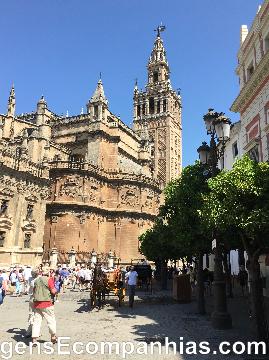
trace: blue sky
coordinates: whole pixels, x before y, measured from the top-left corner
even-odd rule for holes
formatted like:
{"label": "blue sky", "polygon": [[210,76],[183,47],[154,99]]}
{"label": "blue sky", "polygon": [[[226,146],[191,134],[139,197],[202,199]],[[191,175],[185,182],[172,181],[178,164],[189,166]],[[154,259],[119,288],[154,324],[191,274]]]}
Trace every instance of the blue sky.
{"label": "blue sky", "polygon": [[238,80],[235,74],[239,44],[240,25],[245,24],[250,25],[261,1],[255,0],[81,0],[0,0],[0,113],[6,112],[7,100],[11,84],[15,82],[17,113],[33,111],[40,96],[44,94],[51,110],[57,113],[79,114],[94,91],[101,70],[106,94],[112,111],[128,124],[132,122],[132,101],[134,81],[137,77],[140,89],[144,86],[146,79],[146,66],[153,44],[155,36],[153,29],[162,21],[167,27],[163,37],[170,67],[173,88],[181,88],[183,104],[183,165],[191,164],[197,157],[196,149],[206,137],[202,117],[209,107],[213,107],[218,111],[223,111],[235,121],[240,115],[230,113],[229,109],[239,90]]}

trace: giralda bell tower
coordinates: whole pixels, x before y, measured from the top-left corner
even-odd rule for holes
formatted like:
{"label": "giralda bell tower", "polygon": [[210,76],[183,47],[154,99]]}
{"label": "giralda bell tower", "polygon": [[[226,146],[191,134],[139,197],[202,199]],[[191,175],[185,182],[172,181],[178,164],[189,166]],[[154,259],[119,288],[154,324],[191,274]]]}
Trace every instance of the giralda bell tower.
{"label": "giralda bell tower", "polygon": [[139,91],[136,83],[134,90],[134,129],[146,142],[150,148],[152,163],[153,175],[160,183],[163,188],[170,180],[180,176],[182,165],[182,136],[181,113],[181,98],[179,94],[172,89],[170,78],[170,72],[165,50],[161,36],[161,32],[166,29],[164,26],[159,26],[156,30],[157,34],[148,64],[147,68],[148,72],[148,81],[144,91]]}

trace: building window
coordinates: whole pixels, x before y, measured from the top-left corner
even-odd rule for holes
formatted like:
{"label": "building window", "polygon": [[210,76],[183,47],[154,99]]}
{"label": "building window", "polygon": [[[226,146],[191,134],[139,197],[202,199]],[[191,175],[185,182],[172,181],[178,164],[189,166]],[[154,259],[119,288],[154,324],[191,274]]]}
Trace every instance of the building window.
{"label": "building window", "polygon": [[24,248],[30,248],[31,242],[31,234],[27,233],[25,234],[24,243]]}
{"label": "building window", "polygon": [[0,235],[0,247],[4,247],[5,237],[5,232],[2,232],[1,230]]}
{"label": "building window", "polygon": [[154,98],[152,97],[150,98],[149,99],[149,113],[152,114],[154,113]]}
{"label": "building window", "polygon": [[251,160],[258,162],[259,162],[259,146],[258,144],[256,145],[250,150],[249,150],[248,154]]}
{"label": "building window", "polygon": [[34,205],[30,204],[27,205],[26,219],[28,220],[32,220],[33,216],[33,211]]}
{"label": "building window", "polygon": [[160,113],[160,101],[158,101],[157,104],[157,113]]}
{"label": "building window", "polygon": [[236,141],[234,144],[233,142],[232,148],[233,156],[234,158],[238,156],[238,145]]}
{"label": "building window", "polygon": [[167,102],[165,98],[163,101],[163,112],[166,112],[167,108]]}
{"label": "building window", "polygon": [[0,215],[5,215],[7,213],[8,205],[8,200],[2,200],[1,202],[0,211]]}
{"label": "building window", "polygon": [[158,72],[154,72],[153,75],[153,81],[154,83],[158,82]]}
{"label": "building window", "polygon": [[137,115],[139,118],[141,114],[140,109],[140,105],[137,105]]}
{"label": "building window", "polygon": [[265,38],[264,41],[264,51],[265,53],[268,52],[269,48],[269,33],[268,33]]}
{"label": "building window", "polygon": [[145,104],[143,104],[142,107],[142,114],[145,115]]}
{"label": "building window", "polygon": [[253,60],[249,66],[248,65],[247,72],[247,80],[249,80],[254,72],[254,69]]}
{"label": "building window", "polygon": [[94,117],[98,117],[98,105],[95,105],[94,108]]}
{"label": "building window", "polygon": [[20,158],[22,154],[22,149],[19,147],[17,147],[15,152],[15,156],[18,158]]}

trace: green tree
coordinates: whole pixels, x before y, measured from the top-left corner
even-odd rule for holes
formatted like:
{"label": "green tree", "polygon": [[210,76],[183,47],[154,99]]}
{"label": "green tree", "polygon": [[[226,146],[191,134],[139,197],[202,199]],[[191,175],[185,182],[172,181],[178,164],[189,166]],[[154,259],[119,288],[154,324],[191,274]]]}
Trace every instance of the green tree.
{"label": "green tree", "polygon": [[141,252],[150,259],[156,261],[161,258],[163,262],[171,259],[188,258],[195,257],[198,261],[198,270],[197,274],[198,290],[198,309],[200,313],[205,314],[204,288],[203,275],[203,254],[209,252],[211,243],[211,237],[201,221],[200,216],[200,211],[203,205],[204,200],[204,196],[208,191],[207,179],[204,166],[197,162],[193,165],[184,168],[180,177],[169,183],[165,190],[165,201],[163,206],[161,207],[159,217],[153,228],[149,230],[140,237],[141,245]]}
{"label": "green tree", "polygon": [[182,172],[181,177],[171,182],[165,190],[165,204],[161,209],[160,213],[167,223],[181,251],[182,256],[187,257],[194,256],[197,260],[197,290],[198,310],[200,314],[205,314],[204,286],[203,275],[203,254],[210,252],[211,240],[210,234],[201,219],[200,212],[204,202],[204,196],[209,190],[207,180],[207,169],[197,161],[195,164],[185,167]]}
{"label": "green tree", "polygon": [[148,230],[139,237],[140,245],[140,251],[150,260],[155,262],[156,266],[160,271],[162,288],[165,289],[167,288],[167,261],[180,258],[181,251],[171,232],[171,228],[163,222],[163,219],[159,217],[152,228]]}
{"label": "green tree", "polygon": [[268,325],[266,320],[259,260],[260,255],[269,247],[269,163],[256,163],[245,156],[236,162],[231,171],[224,171],[215,177],[209,180],[209,187],[211,191],[206,195],[204,208],[201,212],[201,217],[208,227],[215,228],[222,232],[234,230],[242,242],[248,256],[248,269],[249,273],[252,316],[257,332],[258,338],[262,340],[268,341]]}

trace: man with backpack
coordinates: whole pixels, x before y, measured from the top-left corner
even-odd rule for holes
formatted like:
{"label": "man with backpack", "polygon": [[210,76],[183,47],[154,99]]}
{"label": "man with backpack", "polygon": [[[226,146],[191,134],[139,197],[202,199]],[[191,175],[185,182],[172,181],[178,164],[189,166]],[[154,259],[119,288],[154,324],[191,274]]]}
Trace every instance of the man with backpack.
{"label": "man with backpack", "polygon": [[54,279],[50,275],[49,270],[41,276],[36,279],[34,285],[33,293],[34,311],[34,315],[32,331],[32,338],[33,344],[37,344],[37,340],[40,335],[41,326],[43,318],[46,320],[49,330],[51,337],[51,341],[53,344],[57,342],[56,329],[56,320],[54,311],[54,307],[53,303],[52,298],[57,292],[56,288],[55,290]]}

